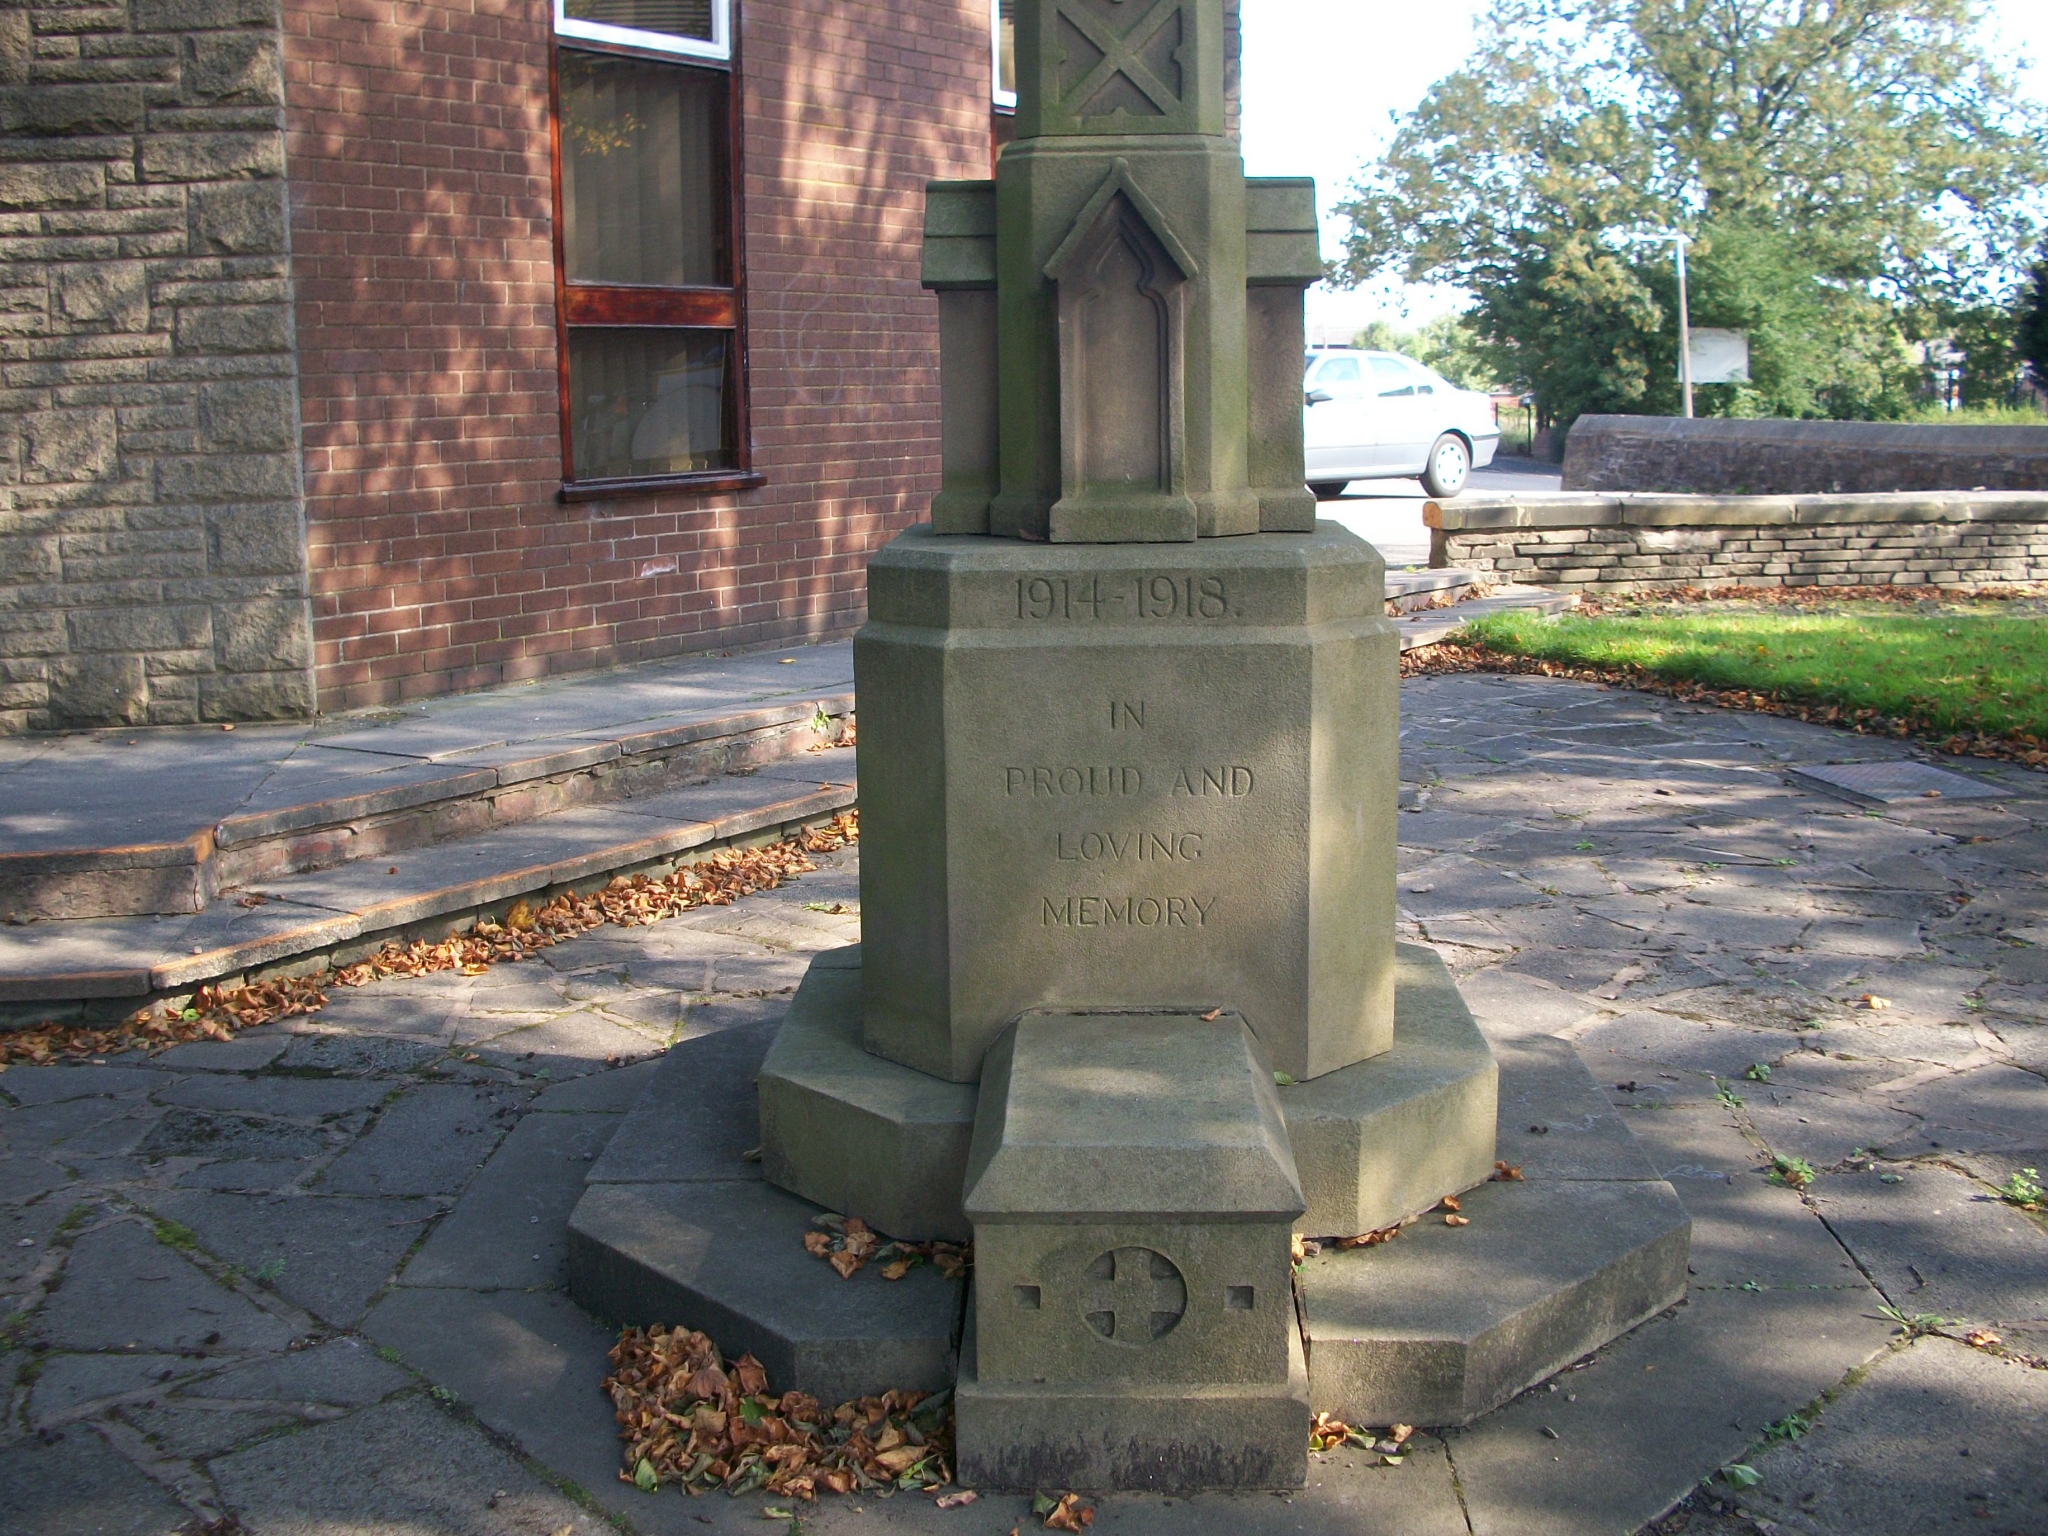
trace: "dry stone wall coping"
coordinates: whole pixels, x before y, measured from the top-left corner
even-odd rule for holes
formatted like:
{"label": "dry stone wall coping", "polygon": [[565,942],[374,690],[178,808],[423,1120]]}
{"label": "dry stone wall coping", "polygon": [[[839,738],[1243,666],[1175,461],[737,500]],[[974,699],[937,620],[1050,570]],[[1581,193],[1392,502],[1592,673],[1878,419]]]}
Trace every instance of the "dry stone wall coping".
{"label": "dry stone wall coping", "polygon": [[2048,489],[2048,426],[2008,426],[1589,415],[1571,426],[1563,462],[1562,487],[1579,492],[1663,491],[1708,494],[1779,494]]}
{"label": "dry stone wall coping", "polygon": [[2048,522],[2048,491],[2008,492],[1913,492],[1793,495],[1701,495],[1650,492],[1613,494],[1566,492],[1463,497],[1454,502],[1431,501],[1424,506],[1424,523],[1445,533],[1548,528],[1791,526],[1951,522]]}

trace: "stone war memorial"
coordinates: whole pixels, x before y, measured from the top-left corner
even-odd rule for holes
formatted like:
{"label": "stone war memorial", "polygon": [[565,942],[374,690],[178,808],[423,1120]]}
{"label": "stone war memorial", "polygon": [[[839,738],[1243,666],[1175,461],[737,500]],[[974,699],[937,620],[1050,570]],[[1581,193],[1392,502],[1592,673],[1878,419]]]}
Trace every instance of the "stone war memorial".
{"label": "stone war memorial", "polygon": [[[1017,134],[990,181],[930,185],[923,270],[941,315],[945,479],[930,516],[870,562],[868,622],[857,638],[862,944],[818,957],[763,1057],[723,1034],[678,1045],[590,1177],[570,1225],[572,1287],[586,1307],[618,1322],[688,1324],[825,1402],[893,1387],[955,1390],[958,1481],[993,1488],[1280,1488],[1302,1484],[1313,1411],[1368,1425],[1465,1423],[1683,1297],[1690,1227],[1670,1186],[1642,1169],[1568,1184],[1493,1182],[1503,1089],[1494,1057],[1433,950],[1395,943],[1398,656],[1377,552],[1315,512],[1301,469],[1302,290],[1320,275],[1312,183],[1248,178],[1225,124],[1222,0],[1019,0]],[[840,1276],[803,1250],[823,1212],[857,1217],[891,1239],[973,1241],[972,1278]],[[1576,1059],[1516,1089],[1517,1120],[1591,1086]],[[1302,1260],[1293,1241],[1374,1235]],[[1427,1212],[1470,1190],[1456,1225]]]}

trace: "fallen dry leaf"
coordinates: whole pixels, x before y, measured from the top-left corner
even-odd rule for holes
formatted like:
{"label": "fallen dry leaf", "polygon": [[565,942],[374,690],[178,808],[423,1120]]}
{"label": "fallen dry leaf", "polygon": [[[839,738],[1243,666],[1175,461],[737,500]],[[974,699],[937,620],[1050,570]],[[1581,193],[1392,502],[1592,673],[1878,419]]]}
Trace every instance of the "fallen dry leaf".
{"label": "fallen dry leaf", "polygon": [[1384,1228],[1350,1236],[1335,1239],[1331,1245],[1341,1251],[1386,1243],[1397,1237],[1404,1223],[1396,1223]]}
{"label": "fallen dry leaf", "polygon": [[1443,1210],[1455,1213],[1461,1209],[1460,1200],[1455,1196],[1446,1196],[1441,1200],[1440,1205]]}
{"label": "fallen dry leaf", "polygon": [[1445,1225],[1457,1227],[1470,1224],[1470,1218],[1456,1214],[1446,1214],[1444,1218]]}
{"label": "fallen dry leaf", "polygon": [[1095,1510],[1081,1502],[1079,1495],[1070,1492],[1062,1494],[1053,1509],[1047,1513],[1044,1523],[1044,1529],[1071,1532],[1082,1532],[1093,1524]]}
{"label": "fallen dry leaf", "polygon": [[1879,1011],[1887,1009],[1892,1006],[1891,1000],[1874,994],[1865,993],[1858,1000],[1858,1005],[1865,1009],[1872,1011]]}
{"label": "fallen dry leaf", "polygon": [[1502,1160],[1496,1160],[1493,1180],[1502,1182],[1523,1181],[1523,1175],[1519,1165],[1512,1165]]}
{"label": "fallen dry leaf", "polygon": [[1223,1010],[1219,1007],[1210,1010],[1201,1014],[1200,1017],[1204,1022],[1212,1022],[1219,1019]]}
{"label": "fallen dry leaf", "polygon": [[1972,1329],[1964,1335],[1964,1342],[1970,1347],[1982,1350],[1994,1349],[2003,1343],[2002,1337],[1995,1332],[1985,1329]]}
{"label": "fallen dry leaf", "polygon": [[976,1490],[964,1489],[948,1494],[942,1495],[935,1500],[934,1507],[941,1510],[946,1510],[963,1507],[976,1501],[979,1495]]}

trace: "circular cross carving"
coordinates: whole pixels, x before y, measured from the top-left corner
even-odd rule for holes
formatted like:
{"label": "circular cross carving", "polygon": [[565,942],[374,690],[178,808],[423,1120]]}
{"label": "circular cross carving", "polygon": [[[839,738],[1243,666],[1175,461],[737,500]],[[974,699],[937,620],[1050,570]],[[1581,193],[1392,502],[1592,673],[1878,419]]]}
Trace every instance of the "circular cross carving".
{"label": "circular cross carving", "polygon": [[1090,1327],[1102,1337],[1118,1344],[1137,1346],[1150,1343],[1174,1329],[1186,1310],[1187,1292],[1183,1275],[1170,1259],[1154,1250],[1135,1246],[1106,1251],[1086,1267],[1081,1285],[1081,1310]]}

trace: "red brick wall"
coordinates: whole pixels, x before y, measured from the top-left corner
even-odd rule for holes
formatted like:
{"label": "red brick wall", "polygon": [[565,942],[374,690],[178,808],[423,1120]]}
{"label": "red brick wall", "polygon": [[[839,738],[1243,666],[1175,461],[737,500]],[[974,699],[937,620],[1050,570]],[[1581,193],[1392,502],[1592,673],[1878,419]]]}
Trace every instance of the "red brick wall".
{"label": "red brick wall", "polygon": [[936,307],[917,285],[924,180],[989,174],[986,0],[742,0],[740,14],[754,463],[768,482],[754,491],[561,504],[547,103],[547,0],[284,0],[287,143],[317,681],[326,711],[687,652],[844,634],[861,620],[866,555],[925,509],[938,481]]}

